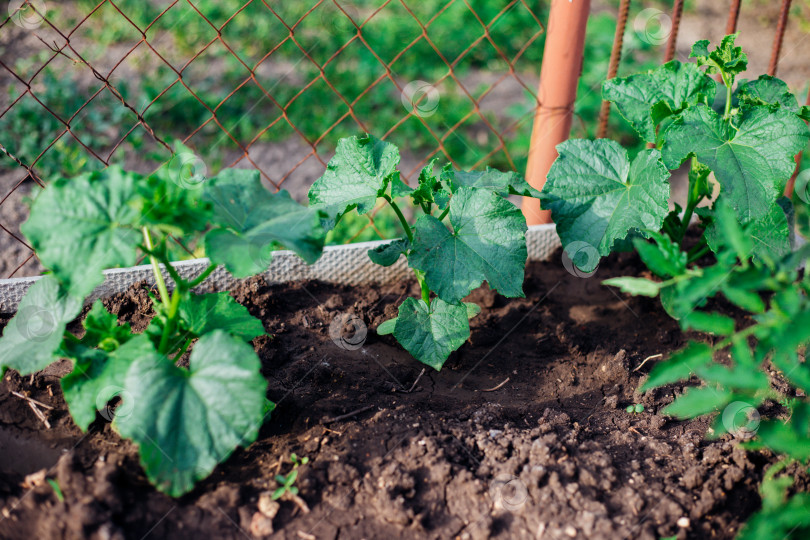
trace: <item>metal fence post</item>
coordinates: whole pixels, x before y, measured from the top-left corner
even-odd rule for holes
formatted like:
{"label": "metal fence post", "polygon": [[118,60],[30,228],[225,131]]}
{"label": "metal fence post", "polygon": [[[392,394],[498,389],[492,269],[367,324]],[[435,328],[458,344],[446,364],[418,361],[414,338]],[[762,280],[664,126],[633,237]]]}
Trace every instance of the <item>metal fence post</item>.
{"label": "metal fence post", "polygon": [[[539,104],[535,114],[527,167],[527,180],[535,189],[542,189],[550,166],[557,157],[556,145],[568,138],[571,127],[578,80],[582,69],[586,25],[590,8],[590,0],[552,0],[549,17],[538,92]],[[550,212],[540,210],[539,200],[524,197],[522,209],[529,225],[551,222]]]}

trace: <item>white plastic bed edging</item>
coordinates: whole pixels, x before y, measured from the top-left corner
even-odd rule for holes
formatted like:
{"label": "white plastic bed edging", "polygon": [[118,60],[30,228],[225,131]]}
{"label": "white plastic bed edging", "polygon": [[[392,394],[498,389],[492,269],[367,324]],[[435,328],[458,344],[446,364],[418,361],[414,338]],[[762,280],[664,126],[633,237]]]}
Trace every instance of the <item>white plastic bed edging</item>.
{"label": "white plastic bed edging", "polygon": [[[410,274],[406,260],[403,256],[391,267],[382,267],[371,262],[367,255],[369,249],[389,241],[375,241],[326,247],[321,258],[314,265],[308,265],[290,250],[273,251],[271,261],[266,271],[261,274],[270,285],[302,280],[317,280],[328,283],[351,285],[375,283],[382,285],[409,278]],[[124,292],[132,285],[141,281],[154,285],[154,279],[150,265],[110,270],[105,271],[105,281],[93,291],[87,302]],[[546,260],[560,244],[554,224],[530,226],[526,235],[529,260]],[[0,313],[13,313],[28,289],[39,277],[0,279]],[[196,290],[228,290],[238,282],[220,265]],[[188,279],[199,275],[210,263],[204,258],[174,263],[174,267],[183,278]],[[164,272],[167,283],[171,283],[168,274]]]}

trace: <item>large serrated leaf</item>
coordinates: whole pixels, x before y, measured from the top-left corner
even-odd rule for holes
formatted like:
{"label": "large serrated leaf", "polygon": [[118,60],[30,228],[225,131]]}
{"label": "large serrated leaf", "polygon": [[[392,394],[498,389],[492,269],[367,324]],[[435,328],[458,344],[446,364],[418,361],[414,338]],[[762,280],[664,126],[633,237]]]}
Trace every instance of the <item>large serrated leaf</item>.
{"label": "large serrated leaf", "polygon": [[[631,230],[659,230],[668,212],[667,202],[669,195],[668,172],[661,161],[658,150],[644,150],[630,163],[626,150],[613,140],[601,139],[595,141],[581,140],[570,140],[558,145],[559,156],[550,169],[547,182],[541,194],[541,204],[544,209],[550,210],[564,247],[575,241],[588,243],[602,256],[609,254],[615,243],[626,238]],[[586,272],[593,271],[599,263],[597,257],[590,257],[580,269]]]}
{"label": "large serrated leaf", "polygon": [[0,342],[0,377],[8,367],[16,370],[23,376],[43,369],[56,360],[56,353],[61,343],[68,323],[80,313],[82,306],[82,299],[73,297],[64,292],[54,276],[48,275],[40,279],[30,287],[18,307],[16,314],[5,326]]}
{"label": "large serrated leaf", "polygon": [[470,336],[467,307],[463,304],[449,304],[438,298],[432,300],[429,307],[422,299],[408,298],[400,305],[394,329],[394,336],[401,345],[418,360],[439,371],[450,354],[461,346]]}
{"label": "large serrated leaf", "polygon": [[261,185],[259,174],[257,170],[227,169],[205,183],[204,198],[213,205],[215,223],[221,226],[210,231],[205,238],[206,255],[216,264],[224,264],[234,277],[242,278],[265,271],[271,259],[271,252],[279,246],[292,250],[308,263],[314,263],[321,255],[325,239],[325,232],[321,226],[321,216],[317,210],[303,206],[292,199],[288,192],[282,190],[273,195]]}
{"label": "large serrated leaf", "polygon": [[673,60],[647,73],[636,74],[625,78],[615,78],[604,82],[602,88],[603,98],[616,104],[618,110],[647,142],[655,142],[655,129],[657,123],[653,121],[651,110],[653,106],[663,101],[672,112],[677,112],[689,105],[693,105],[700,101],[712,103],[716,90],[716,83],[693,64],[683,64],[677,60]]}
{"label": "large serrated leaf", "polygon": [[765,103],[779,106],[791,112],[799,113],[799,106],[796,97],[791,93],[787,84],[783,81],[769,75],[761,75],[758,79],[750,81],[740,81],[735,95],[742,104],[750,103],[754,104]]}
{"label": "large serrated leaf", "polygon": [[136,192],[136,182],[141,179],[140,175],[123,171],[120,167],[112,166],[104,170],[68,179],[59,179],[42,191],[32,204],[30,218],[21,227],[43,265],[54,273],[71,295],[84,298],[103,280],[102,270],[120,266],[133,266],[136,260],[136,249],[142,234],[135,228],[141,225],[141,209],[144,202]]}
{"label": "large serrated leaf", "polygon": [[367,251],[369,257],[374,263],[385,267],[390,266],[397,262],[401,255],[406,253],[410,247],[410,241],[406,238],[398,238],[386,244],[380,245]]}
{"label": "large serrated leaf", "polygon": [[[103,410],[114,397],[122,397],[126,376],[132,362],[142,357],[154,354],[154,347],[147,336],[140,335],[111,352],[90,348],[83,348],[82,352],[76,359],[72,372],[62,378],[60,382],[64,396],[74,422],[82,431],[86,431],[91,422],[95,420],[97,410]],[[121,406],[126,410],[133,405],[130,401]],[[106,420],[112,419],[110,414]]]}
{"label": "large serrated leaf", "polygon": [[98,347],[108,351],[113,350],[123,344],[132,338],[131,328],[129,323],[119,324],[117,316],[107,311],[100,300],[96,300],[85,317],[82,323],[86,331],[81,340],[82,346],[90,348]]}
{"label": "large serrated leaf", "polygon": [[489,190],[495,192],[504,197],[511,195],[517,195],[537,198],[540,196],[540,192],[528,184],[524,178],[514,171],[508,171],[504,172],[487,167],[486,171],[453,171],[453,191],[459,187],[471,187]]}
{"label": "large serrated leaf", "polygon": [[702,104],[683,112],[669,127],[664,135],[663,153],[664,161],[670,169],[676,169],[691,153],[712,170],[721,186],[723,195],[733,207],[739,220],[745,223],[765,217],[783,191],[786,182],[795,169],[794,156],[806,146],[810,133],[806,125],[795,114],[781,109],[774,111],[761,107],[744,110],[736,128],[728,124],[718,113]]}
{"label": "large serrated leaf", "polygon": [[511,203],[491,191],[472,188],[458,188],[451,201],[449,214],[452,231],[435,217],[427,215],[420,217],[416,224],[412,248],[408,256],[410,266],[425,273],[425,278],[430,289],[446,302],[456,304],[486,279],[491,288],[508,297],[523,297],[522,289],[527,253],[525,241],[526,223],[519,209]]}
{"label": "large serrated leaf", "polygon": [[156,353],[141,356],[133,362],[126,376],[124,400],[132,400],[126,415],[116,416],[114,425],[122,436],[131,438],[138,444],[141,462],[148,478],[159,490],[176,497],[190,491],[196,481],[208,476],[217,464],[227,458],[237,446],[245,446],[255,440],[263,420],[267,382],[260,374],[260,362],[251,346],[223,331],[217,330],[202,337],[192,350],[188,370],[177,367],[165,357]]}
{"label": "large serrated leaf", "polygon": [[153,173],[138,181],[136,188],[143,201],[143,221],[145,225],[159,226],[165,231],[169,231],[175,235],[189,235],[204,232],[211,218],[211,205],[202,200],[202,187],[207,180],[206,176],[207,170],[204,162],[187,147],[178,141],[173,144],[174,155]]}
{"label": "large serrated leaf", "polygon": [[330,229],[344,213],[356,207],[359,214],[365,214],[373,208],[378,197],[384,194],[390,177],[395,173],[400,158],[398,150],[395,145],[380,140],[370,135],[343,138],[338,143],[335,155],[328,163],[326,172],[313,184],[309,191],[309,204],[324,209],[329,218]]}
{"label": "large serrated leaf", "polygon": [[185,329],[195,337],[203,335],[218,329],[223,330],[234,336],[247,341],[264,334],[265,332],[262,322],[248,312],[247,308],[235,301],[233,297],[227,292],[220,292],[198,295],[191,295],[186,301],[181,303],[178,313]]}

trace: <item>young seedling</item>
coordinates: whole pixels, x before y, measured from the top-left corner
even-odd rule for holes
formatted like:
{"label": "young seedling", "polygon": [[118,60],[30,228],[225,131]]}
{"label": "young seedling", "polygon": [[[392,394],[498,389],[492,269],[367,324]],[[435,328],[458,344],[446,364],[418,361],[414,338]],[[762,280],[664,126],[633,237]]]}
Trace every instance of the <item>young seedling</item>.
{"label": "young seedling", "polygon": [[638,403],[640,404],[632,404],[626,407],[626,412],[631,413],[640,413],[644,411],[645,409],[643,405],[643,404]]}
{"label": "young seedling", "polygon": [[[0,376],[9,367],[24,375],[36,372],[62,357],[72,360],[73,370],[60,381],[73,420],[86,431],[99,410],[110,421],[109,403],[120,398],[112,426],[139,446],[141,463],[150,482],[173,497],[187,492],[238,446],[251,443],[274,405],[265,398],[267,383],[260,373],[260,361],[249,341],[265,333],[263,325],[227,293],[191,294],[219,264],[240,278],[265,270],[271,250],[283,244],[311,263],[320,256],[325,236],[320,213],[295,203],[285,191],[273,195],[262,186],[257,171],[228,169],[200,184],[188,184],[176,160],[196,159],[187,148],[178,147],[175,159],[147,177],[115,167],[69,179],[57,179],[37,196],[22,230],[43,265],[52,272],[32,285],[0,339]],[[84,334],[80,336],[67,331],[67,325],[81,313],[84,299],[103,281],[105,268],[134,265],[140,253],[150,261],[157,290],[153,300],[155,315],[144,332],[137,335],[96,300],[83,321]],[[210,266],[197,276],[184,277],[171,265],[168,246],[170,237],[203,234]],[[191,348],[187,369],[176,363]]]}
{"label": "young seedling", "polygon": [[[325,212],[329,219],[324,222],[329,230],[348,212],[354,209],[360,214],[368,214],[380,200],[392,208],[401,223],[404,236],[369,251],[368,255],[374,263],[390,267],[404,254],[422,291],[419,298],[408,298],[400,305],[397,317],[381,324],[376,331],[381,335],[390,334],[414,357],[439,371],[450,354],[458,349],[470,336],[469,319],[480,313],[480,307],[462,300],[486,280],[490,287],[508,297],[521,297],[527,251],[525,239],[526,223],[519,209],[506,198],[510,195],[539,196],[538,192],[513,172],[505,173],[490,169],[482,172],[464,172],[455,170],[448,164],[437,174],[434,168],[436,158],[421,170],[416,189],[402,182],[397,166],[401,157],[395,145],[367,136],[341,139],[324,175],[314,183],[309,192],[310,205]],[[411,223],[400,206],[404,200],[410,201],[413,210],[421,215]]]}
{"label": "young seedling", "polygon": [[272,494],[272,499],[277,500],[283,497],[288,493],[293,496],[297,496],[299,492],[298,488],[294,485],[297,479],[299,467],[306,465],[309,461],[308,457],[299,458],[294,452],[290,456],[290,460],[293,465],[293,469],[286,475],[276,475],[275,478],[280,485]]}

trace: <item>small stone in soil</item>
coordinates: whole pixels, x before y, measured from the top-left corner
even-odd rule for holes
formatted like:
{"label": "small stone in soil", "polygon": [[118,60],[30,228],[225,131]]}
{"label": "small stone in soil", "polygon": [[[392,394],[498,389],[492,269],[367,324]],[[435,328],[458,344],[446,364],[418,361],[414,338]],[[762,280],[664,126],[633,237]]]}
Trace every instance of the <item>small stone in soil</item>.
{"label": "small stone in soil", "polygon": [[259,512],[255,512],[251,521],[250,532],[254,537],[261,538],[271,535],[273,532],[273,520]]}

